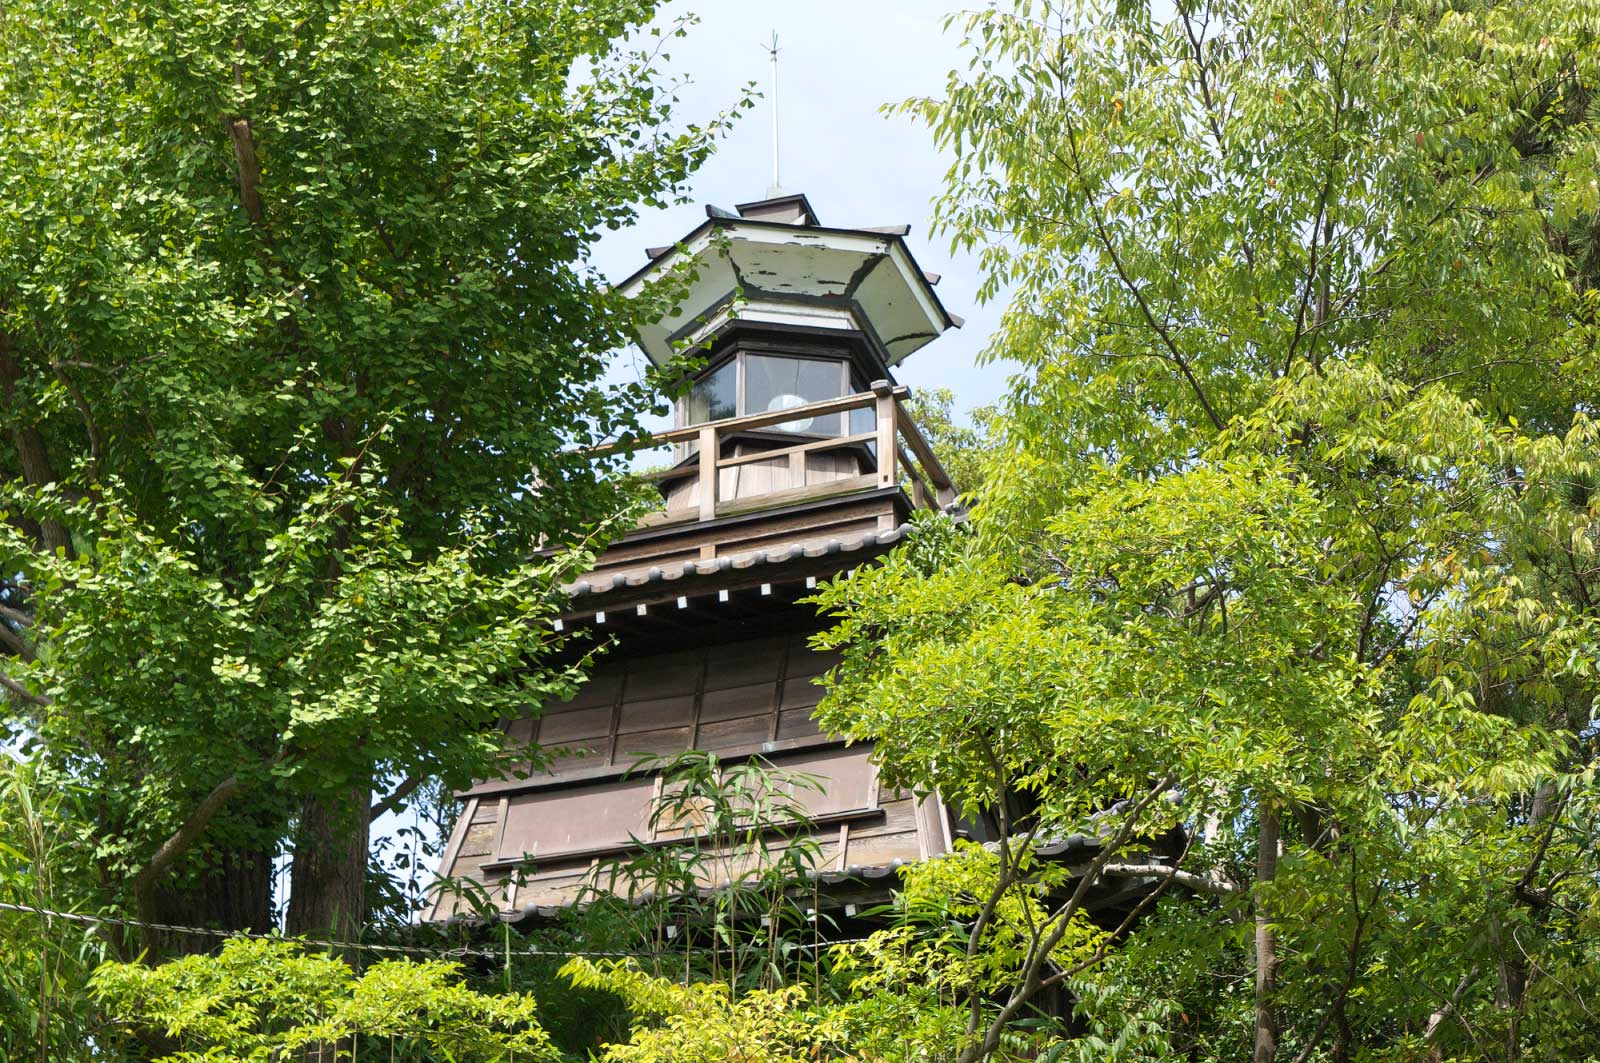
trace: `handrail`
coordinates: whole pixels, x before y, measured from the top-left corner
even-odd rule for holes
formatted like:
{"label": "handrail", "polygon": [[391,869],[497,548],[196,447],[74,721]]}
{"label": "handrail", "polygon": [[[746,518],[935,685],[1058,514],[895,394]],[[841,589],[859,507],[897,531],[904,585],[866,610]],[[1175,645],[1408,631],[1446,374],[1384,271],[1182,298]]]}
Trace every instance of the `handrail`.
{"label": "handrail", "polygon": [[[909,482],[913,507],[939,508],[955,503],[959,493],[903,404],[910,390],[881,379],[862,392],[784,409],[712,421],[651,434],[637,446],[637,450],[682,443],[696,443],[697,459],[645,476],[658,483],[691,480],[699,482],[698,501],[645,519],[644,524],[655,526],[664,515],[671,521],[711,519],[749,510],[753,506],[837,493],[847,483],[853,491],[872,487],[889,488]],[[873,427],[868,431],[827,436],[777,448],[722,456],[723,443],[729,435],[867,408],[873,409]],[[755,495],[721,499],[723,471],[786,458],[797,485]],[[807,460],[811,454],[867,447],[874,464],[857,476],[808,483]],[[599,456],[621,450],[621,442],[588,448],[584,453]]]}
{"label": "handrail", "polygon": [[[719,432],[756,430],[764,427],[872,406],[879,398],[875,389],[864,392],[785,409],[712,421],[651,434],[644,444],[645,448],[697,440],[705,429]],[[594,456],[601,456],[624,447],[621,442],[613,442],[585,449],[584,453]],[[897,400],[906,398],[910,391],[902,386],[888,389],[889,394]]]}

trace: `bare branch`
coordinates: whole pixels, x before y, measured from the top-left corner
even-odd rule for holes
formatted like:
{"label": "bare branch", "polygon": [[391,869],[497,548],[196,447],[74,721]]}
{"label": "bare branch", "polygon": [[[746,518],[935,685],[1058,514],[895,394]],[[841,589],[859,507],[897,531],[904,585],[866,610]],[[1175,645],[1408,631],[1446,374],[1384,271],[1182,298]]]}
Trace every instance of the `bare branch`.
{"label": "bare branch", "polygon": [[[155,921],[155,889],[162,876],[199,840],[214,817],[245,784],[241,775],[237,771],[218,783],[200,800],[184,823],[162,843],[150,860],[134,878],[133,886],[139,919],[147,924]],[[156,953],[159,947],[158,932],[149,926],[141,927],[141,942],[148,955]],[[264,765],[270,767],[282,761],[288,755],[287,747],[281,746]]]}
{"label": "bare branch", "polygon": [[1103,844],[1101,851],[1085,870],[1072,894],[1050,917],[1047,923],[1053,927],[1029,952],[1021,972],[1021,981],[1012,991],[1006,1003],[991,1021],[982,1038],[964,1046],[956,1063],[973,1063],[990,1055],[998,1046],[1006,1027],[1044,986],[1040,971],[1051,953],[1066,935],[1090,888],[1101,879],[1103,870],[1112,860],[1113,855],[1131,838],[1144,810],[1176,783],[1176,773],[1169,772],[1152,786],[1128,812],[1115,834]]}
{"label": "bare branch", "polygon": [[1160,864],[1108,864],[1100,870],[1103,875],[1110,877],[1167,880],[1213,896],[1231,896],[1247,892],[1245,887],[1216,873],[1196,873],[1182,870],[1175,866]]}
{"label": "bare branch", "polygon": [[411,774],[388,795],[371,806],[369,813],[369,821],[397,808],[408,797],[426,780],[426,776],[419,774]]}
{"label": "bare branch", "polygon": [[35,694],[22,684],[4,673],[0,673],[0,687],[8,691],[23,701],[27,703],[42,707],[52,704],[52,700],[47,696]]}

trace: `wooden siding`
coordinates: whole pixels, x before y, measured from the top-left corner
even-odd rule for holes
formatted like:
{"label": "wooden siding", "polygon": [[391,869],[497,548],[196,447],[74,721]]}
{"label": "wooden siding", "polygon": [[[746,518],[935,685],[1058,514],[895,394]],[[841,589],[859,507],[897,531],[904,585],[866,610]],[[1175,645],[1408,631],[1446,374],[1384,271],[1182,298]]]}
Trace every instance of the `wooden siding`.
{"label": "wooden siding", "polygon": [[[868,746],[846,746],[821,734],[813,714],[822,692],[816,680],[836,659],[811,649],[804,634],[789,634],[636,657],[603,659],[590,682],[568,701],[550,707],[541,718],[512,721],[506,730],[513,740],[573,751],[528,780],[482,785],[470,792],[465,824],[451,841],[443,874],[477,879],[506,909],[571,903],[606,878],[615,860],[637,846],[669,843],[679,832],[651,833],[648,813],[660,787],[653,773],[628,774],[640,752],[669,754],[692,748],[713,751],[729,760],[762,754],[780,770],[818,777],[820,792],[801,785],[792,795],[817,822],[818,872],[913,861],[944,848],[930,839],[917,802],[906,794],[880,793]],[[444,918],[457,909],[453,898],[441,896],[432,917]]]}
{"label": "wooden siding", "polygon": [[712,645],[635,658],[602,657],[590,681],[571,700],[548,707],[540,718],[514,721],[508,729],[512,736],[560,753],[539,778],[547,782],[569,775],[633,766],[641,756],[673,754],[692,748],[727,754],[757,751],[763,744],[782,738],[812,737],[820,733],[810,714],[822,696],[816,681],[837,659],[810,649],[805,635],[796,634]]}
{"label": "wooden siding", "polygon": [[[477,879],[504,909],[572,904],[595,887],[627,892],[618,865],[642,845],[669,844],[693,830],[692,824],[652,834],[648,825],[650,802],[658,791],[648,776],[620,785],[614,782],[544,791],[479,802],[481,820],[473,823],[447,874]],[[817,873],[840,872],[855,867],[911,863],[924,857],[928,847],[920,835],[916,798],[895,791],[880,794],[868,747],[830,746],[772,758],[775,768],[821,779],[824,788],[796,787],[793,794],[817,822],[812,835],[817,849],[813,866]],[[714,868],[718,881],[705,880],[703,887],[716,887],[742,870],[719,860]],[[444,919],[459,909],[454,897],[440,897],[430,917]],[[792,839],[776,833],[767,840],[768,851],[776,856]]]}

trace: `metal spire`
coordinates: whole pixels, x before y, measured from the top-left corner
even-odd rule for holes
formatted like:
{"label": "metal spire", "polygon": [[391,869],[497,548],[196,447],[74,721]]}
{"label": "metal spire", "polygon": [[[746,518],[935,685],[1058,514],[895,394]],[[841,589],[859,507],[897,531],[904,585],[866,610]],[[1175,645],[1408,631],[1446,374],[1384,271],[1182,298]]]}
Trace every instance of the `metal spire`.
{"label": "metal spire", "polygon": [[767,199],[776,198],[785,194],[780,179],[779,104],[778,60],[779,48],[777,31],[773,30],[770,43],[761,46],[768,51],[771,68],[772,127],[771,132],[772,180],[767,192]]}

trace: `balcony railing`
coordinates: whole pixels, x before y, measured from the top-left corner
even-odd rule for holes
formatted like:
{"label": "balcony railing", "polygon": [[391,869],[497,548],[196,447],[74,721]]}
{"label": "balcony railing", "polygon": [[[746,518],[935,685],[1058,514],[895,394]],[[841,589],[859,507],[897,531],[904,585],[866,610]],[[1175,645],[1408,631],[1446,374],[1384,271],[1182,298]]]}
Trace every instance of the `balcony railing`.
{"label": "balcony railing", "polygon": [[[643,474],[659,484],[698,484],[696,504],[667,507],[641,521],[642,527],[696,520],[706,520],[875,488],[904,486],[916,508],[939,508],[955,502],[958,492],[904,406],[909,390],[880,380],[863,392],[811,404],[710,422],[656,433],[643,442],[642,448],[691,443],[696,449],[694,459],[665,470]],[[731,437],[802,420],[838,415],[841,424],[850,425],[850,411],[872,409],[874,417],[872,430],[809,440],[796,444],[723,456],[724,444]],[[786,458],[792,487],[722,499],[719,488],[723,470]],[[809,456],[852,449],[861,455],[861,474],[813,478]],[[596,455],[620,449],[614,444],[593,449]]]}

